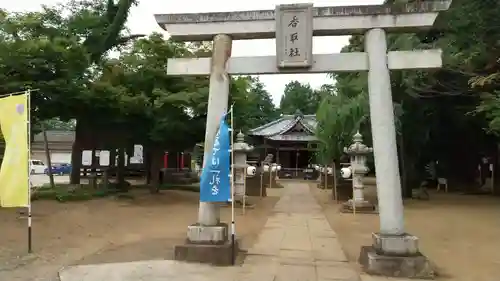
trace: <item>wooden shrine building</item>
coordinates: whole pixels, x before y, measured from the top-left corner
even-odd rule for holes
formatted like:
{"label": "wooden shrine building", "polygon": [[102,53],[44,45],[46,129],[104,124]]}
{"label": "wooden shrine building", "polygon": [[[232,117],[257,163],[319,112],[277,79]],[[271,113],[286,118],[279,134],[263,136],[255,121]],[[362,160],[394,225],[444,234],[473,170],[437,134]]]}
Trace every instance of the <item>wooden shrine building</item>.
{"label": "wooden shrine building", "polygon": [[250,130],[248,133],[249,141],[255,146],[254,157],[258,157],[259,162],[263,160],[266,155],[270,154],[274,155],[273,162],[278,163],[281,167],[281,172],[290,172],[296,175],[310,164],[315,163],[315,153],[317,149],[317,139],[315,135],[315,131],[317,123],[315,115],[303,115],[299,110],[293,115],[283,115],[278,119],[271,122]]}

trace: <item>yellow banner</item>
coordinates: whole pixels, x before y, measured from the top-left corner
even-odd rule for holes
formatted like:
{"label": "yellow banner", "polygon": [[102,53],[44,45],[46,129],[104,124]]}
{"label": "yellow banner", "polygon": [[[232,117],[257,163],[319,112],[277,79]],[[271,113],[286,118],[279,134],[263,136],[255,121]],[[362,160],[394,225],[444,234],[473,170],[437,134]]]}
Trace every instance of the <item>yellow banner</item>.
{"label": "yellow banner", "polygon": [[0,98],[0,127],[6,145],[2,163],[0,169],[0,207],[26,207],[29,203],[29,173],[28,122],[28,106],[27,102],[28,98],[27,94],[23,94],[4,98]]}

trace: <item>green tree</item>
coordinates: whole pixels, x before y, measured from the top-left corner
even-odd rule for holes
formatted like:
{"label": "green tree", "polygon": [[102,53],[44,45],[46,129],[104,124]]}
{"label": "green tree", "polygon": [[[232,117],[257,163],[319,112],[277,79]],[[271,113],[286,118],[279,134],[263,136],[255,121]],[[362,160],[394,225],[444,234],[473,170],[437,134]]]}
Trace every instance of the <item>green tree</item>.
{"label": "green tree", "polygon": [[[499,5],[486,1],[454,1],[452,8],[441,16],[437,29],[425,34],[389,34],[388,39],[388,47],[392,50],[442,48],[444,55],[444,67],[436,72],[414,71],[392,71],[391,80],[397,125],[399,150],[403,173],[409,188],[418,183],[424,163],[431,160],[439,160],[440,164],[445,167],[444,176],[465,180],[473,180],[477,156],[480,151],[489,150],[493,140],[480,131],[485,126],[484,115],[490,120],[490,128],[494,131],[497,106],[496,92],[498,87],[495,73],[499,71],[498,54],[498,21],[497,15]],[[343,73],[334,76],[336,82],[334,91],[338,96],[351,98],[360,95],[367,95],[366,73]],[[345,120],[366,118],[353,113],[347,116],[331,112],[329,119],[321,120],[333,128],[326,135],[336,136],[338,142],[343,131],[337,124],[350,124]],[[353,36],[343,51],[363,51],[363,36]],[[326,149],[339,151],[340,145],[331,141]],[[360,101],[354,99],[346,102],[355,104]],[[318,116],[328,116],[318,109]],[[468,113],[474,110],[479,113],[474,116]],[[464,151],[463,146],[475,148]],[[479,101],[481,95],[482,101],[476,111]]]}
{"label": "green tree", "polygon": [[349,145],[353,136],[358,130],[363,132],[366,140],[370,135],[366,133],[369,132],[368,123],[369,119],[368,96],[365,94],[360,94],[356,96],[351,97],[340,95],[329,95],[324,97],[318,109],[316,116],[318,124],[316,130],[316,135],[319,141],[318,152],[318,161],[326,166],[333,161],[339,161],[343,154],[343,148]]}
{"label": "green tree", "polygon": [[[0,91],[6,93],[19,91],[27,88],[38,89],[32,95],[32,123],[57,117],[64,121],[75,118],[78,123],[90,123],[85,119],[106,111],[100,110],[105,104],[115,100],[107,96],[92,96],[96,91],[90,90],[92,82],[99,76],[100,70],[99,62],[108,51],[138,36],[129,36],[124,33],[124,26],[131,6],[135,4],[135,0],[121,0],[116,3],[112,0],[93,0],[91,1],[73,1],[67,4],[50,7],[43,7],[41,12],[16,13],[0,12]],[[82,147],[81,139],[86,133],[78,129],[84,127],[77,125],[72,162],[74,166],[71,183],[79,183],[80,151]]]}
{"label": "green tree", "polygon": [[129,36],[122,33],[129,9],[136,2],[132,0],[121,0],[116,4],[111,0],[94,0],[90,1],[72,1],[65,5],[60,5],[52,7],[43,7],[41,12],[11,13],[0,11],[0,64],[2,68],[0,72],[0,91],[6,93],[19,91],[28,88],[39,89],[32,96],[32,107],[36,109],[34,117],[41,120],[56,117],[65,119],[75,118],[79,113],[88,114],[87,108],[81,105],[85,102],[86,95],[80,96],[84,92],[92,74],[90,67],[111,49],[124,43],[137,36]]}
{"label": "green tree", "polygon": [[263,84],[257,79],[247,76],[232,78],[230,100],[230,102],[234,103],[235,130],[240,130],[244,132],[248,130],[262,125],[272,121],[279,117],[270,95],[265,89]]}
{"label": "green tree", "polygon": [[280,109],[281,113],[286,114],[294,114],[298,109],[304,114],[315,114],[321,100],[321,98],[318,91],[313,90],[309,84],[302,84],[297,81],[290,81],[285,87],[284,93],[280,101]]}
{"label": "green tree", "polygon": [[[120,147],[129,147],[135,143],[142,143],[145,147],[151,169],[153,191],[157,191],[159,171],[161,167],[162,156],[164,150],[175,151],[183,151],[191,148],[203,138],[204,116],[199,114],[196,109],[197,104],[202,96],[206,85],[206,79],[173,77],[166,74],[166,66],[169,58],[183,56],[190,56],[194,54],[182,43],[177,43],[169,40],[165,40],[161,34],[154,33],[148,37],[135,41],[129,48],[125,48],[118,59],[108,61],[100,79],[92,84],[93,96],[102,96],[113,97],[113,102],[116,106],[107,110],[108,119],[104,123],[95,118],[95,122],[111,131],[119,131],[121,138]],[[101,113],[97,118],[103,118]]]}
{"label": "green tree", "polygon": [[76,126],[76,120],[73,119],[68,121],[62,121],[58,118],[51,118],[53,119],[44,120],[40,122],[43,123],[44,127],[46,130],[67,131],[74,131]]}
{"label": "green tree", "polygon": [[[208,98],[208,77],[173,77],[167,75],[165,66],[171,57],[184,57],[209,55],[210,47],[205,44],[195,45],[187,45],[164,39],[161,34],[153,34],[147,38],[137,40],[130,48],[124,51],[115,65],[114,77],[111,87],[126,87],[125,93],[120,93],[138,99],[133,102],[137,115],[131,113],[134,109],[127,109],[121,114],[128,113],[123,124],[139,128],[128,134],[142,140],[156,156],[152,158],[152,174],[156,175],[161,163],[161,157],[163,149],[171,151],[182,151],[193,148],[196,143],[202,141],[204,136],[206,119],[206,109]],[[270,121],[277,116],[269,94],[258,80],[247,76],[231,78],[230,87],[230,104],[234,103],[235,129],[244,131],[250,128],[256,127]],[[139,101],[141,96],[144,101]],[[156,178],[151,179],[156,183]]]}

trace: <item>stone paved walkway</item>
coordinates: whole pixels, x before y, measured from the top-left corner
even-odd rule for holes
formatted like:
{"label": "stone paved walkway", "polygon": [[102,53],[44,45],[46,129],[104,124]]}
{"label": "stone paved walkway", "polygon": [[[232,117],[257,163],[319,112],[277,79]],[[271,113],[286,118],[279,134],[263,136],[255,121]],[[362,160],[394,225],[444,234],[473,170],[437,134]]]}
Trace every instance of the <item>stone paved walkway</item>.
{"label": "stone paved walkway", "polygon": [[374,276],[363,274],[359,275],[348,262],[334,230],[330,226],[321,208],[312,195],[306,182],[282,182],[285,188],[282,196],[276,205],[273,213],[269,218],[256,243],[250,250],[244,264],[234,280],[239,281],[354,281],[410,281],[409,279]]}
{"label": "stone paved walkway", "polygon": [[134,281],[143,280],[154,281],[158,280],[209,281],[221,280],[236,281],[376,281],[390,280],[386,278],[363,275],[359,276],[355,270],[349,265],[335,233],[331,228],[320,207],[311,194],[307,183],[293,182],[287,182],[281,198],[276,205],[273,213],[269,218],[256,243],[249,251],[244,264],[240,267],[212,267],[207,265],[189,264],[173,261],[146,261],[127,263],[80,266],[73,267],[60,271],[61,281]]}
{"label": "stone paved walkway", "polygon": [[275,207],[274,212],[269,218],[255,245],[250,250],[240,273],[239,280],[286,281],[319,281],[336,280],[349,281],[360,280],[359,276],[349,265],[335,233],[330,226],[320,207],[313,197],[306,183],[296,183],[290,182],[284,184],[285,188],[282,197]]}

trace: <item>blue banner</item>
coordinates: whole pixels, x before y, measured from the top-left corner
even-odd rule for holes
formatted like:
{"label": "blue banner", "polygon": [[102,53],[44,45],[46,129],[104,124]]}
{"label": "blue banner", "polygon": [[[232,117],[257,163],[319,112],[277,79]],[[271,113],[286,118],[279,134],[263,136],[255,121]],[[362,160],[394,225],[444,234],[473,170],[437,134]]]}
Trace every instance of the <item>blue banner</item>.
{"label": "blue banner", "polygon": [[225,116],[223,116],[220,123],[219,129],[216,134],[213,147],[211,153],[205,155],[205,161],[201,176],[200,185],[200,202],[228,202],[231,198],[230,173],[230,135],[229,128],[225,121]]}

